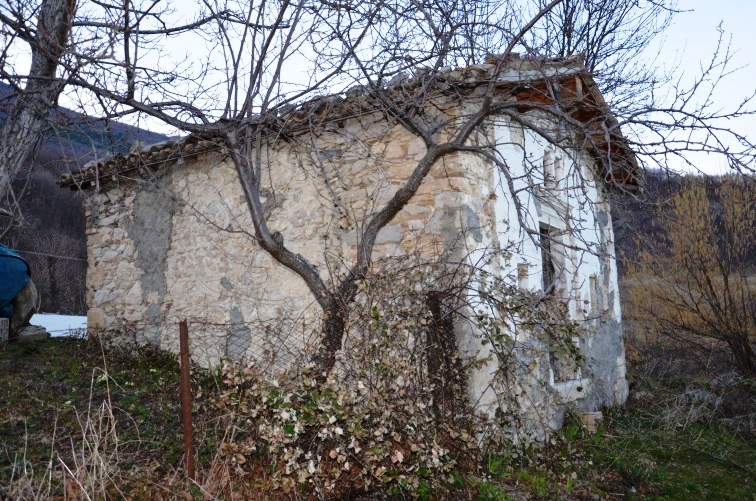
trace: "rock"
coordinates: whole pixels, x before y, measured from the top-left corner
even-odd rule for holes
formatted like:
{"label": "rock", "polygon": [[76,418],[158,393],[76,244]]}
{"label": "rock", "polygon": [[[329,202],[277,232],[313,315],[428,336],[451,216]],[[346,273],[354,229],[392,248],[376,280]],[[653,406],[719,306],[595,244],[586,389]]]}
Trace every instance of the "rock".
{"label": "rock", "polygon": [[599,411],[595,412],[588,412],[581,415],[580,419],[582,427],[590,434],[594,434],[598,429],[603,419],[602,412]]}
{"label": "rock", "polygon": [[23,328],[27,325],[33,314],[38,311],[40,303],[40,297],[36,288],[31,278],[11,302],[13,309],[13,316],[11,320],[9,334],[9,340],[12,341],[16,339]]}
{"label": "rock", "polygon": [[651,392],[645,391],[635,391],[632,393],[632,397],[635,401],[642,402],[650,402],[654,400],[654,396]]}
{"label": "rock", "polygon": [[685,396],[689,402],[704,404],[716,408],[720,406],[722,402],[722,398],[715,394],[704,389],[698,388],[690,389],[685,392]]}
{"label": "rock", "polygon": [[48,339],[50,335],[45,328],[38,326],[28,325],[21,329],[17,334],[15,341],[18,342],[35,341]]}

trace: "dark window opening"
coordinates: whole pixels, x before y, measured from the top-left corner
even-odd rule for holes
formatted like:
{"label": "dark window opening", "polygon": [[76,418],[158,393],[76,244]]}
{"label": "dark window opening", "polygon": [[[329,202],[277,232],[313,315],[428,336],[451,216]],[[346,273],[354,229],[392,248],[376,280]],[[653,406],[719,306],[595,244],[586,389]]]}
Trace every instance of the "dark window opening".
{"label": "dark window opening", "polygon": [[556,268],[554,262],[554,258],[552,250],[552,236],[549,228],[545,226],[540,226],[540,241],[542,261],[542,284],[543,290],[546,294],[553,292],[555,287],[556,275]]}

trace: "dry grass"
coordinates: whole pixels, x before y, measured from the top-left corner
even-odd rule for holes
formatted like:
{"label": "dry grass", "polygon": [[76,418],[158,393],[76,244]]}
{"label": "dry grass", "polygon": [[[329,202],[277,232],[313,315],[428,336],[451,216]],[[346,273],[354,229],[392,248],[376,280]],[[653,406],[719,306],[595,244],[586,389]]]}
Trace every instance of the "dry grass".
{"label": "dry grass", "polygon": [[101,499],[128,495],[123,489],[143,475],[156,479],[174,471],[180,454],[179,424],[176,419],[178,404],[178,389],[175,359],[164,354],[146,351],[134,353],[116,352],[105,354],[96,342],[77,339],[52,339],[45,342],[0,346],[0,488],[0,499],[3,493],[12,499]]}
{"label": "dry grass", "polygon": [[[80,340],[52,340],[33,345],[0,348],[0,495],[13,499],[173,499],[184,496],[196,499],[235,498],[257,492],[259,499],[271,499],[272,472],[269,459],[261,455],[243,476],[227,456],[218,455],[220,443],[238,442],[241,431],[216,426],[219,417],[208,414],[195,415],[199,475],[196,484],[185,480],[182,469],[176,360],[154,353],[102,353],[99,347]],[[597,435],[587,435],[571,424],[547,447],[488,455],[485,464],[449,472],[450,482],[443,494],[423,486],[414,493],[419,499],[622,499],[626,498],[685,499],[749,499],[756,469],[754,426],[756,407],[754,385],[731,373],[717,375],[673,373],[656,363],[655,372],[666,376],[641,377],[636,364],[631,399],[626,408],[609,414]],[[313,491],[297,490],[280,498],[315,499]],[[203,384],[206,393],[214,392],[212,379]],[[386,492],[378,491],[369,495],[380,499]]]}

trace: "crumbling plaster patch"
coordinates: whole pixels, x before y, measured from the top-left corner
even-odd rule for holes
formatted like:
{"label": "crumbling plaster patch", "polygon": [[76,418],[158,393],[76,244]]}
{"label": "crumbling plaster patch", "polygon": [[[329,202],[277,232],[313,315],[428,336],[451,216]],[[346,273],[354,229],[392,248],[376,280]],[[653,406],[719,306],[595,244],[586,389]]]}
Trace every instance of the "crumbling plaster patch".
{"label": "crumbling plaster patch", "polygon": [[166,258],[170,247],[174,215],[178,205],[173,192],[161,187],[171,185],[171,171],[166,171],[161,178],[153,182],[145,182],[136,193],[130,217],[124,221],[124,227],[136,248],[135,265],[143,271],[139,284],[143,301],[147,306],[145,313],[148,320],[158,321],[161,311],[161,305],[166,293]]}

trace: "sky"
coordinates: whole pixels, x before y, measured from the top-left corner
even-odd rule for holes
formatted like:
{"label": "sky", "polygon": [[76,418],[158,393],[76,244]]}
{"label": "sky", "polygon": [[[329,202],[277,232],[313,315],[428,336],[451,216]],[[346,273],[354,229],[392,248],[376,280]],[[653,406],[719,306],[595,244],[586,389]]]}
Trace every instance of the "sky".
{"label": "sky", "polygon": [[[701,65],[705,65],[717,46],[718,26],[725,31],[724,42],[730,42],[733,53],[733,68],[739,67],[738,72],[719,84],[714,99],[724,109],[736,108],[741,100],[756,91],[756,30],[753,25],[753,21],[756,17],[756,0],[678,0],[678,8],[681,12],[675,16],[672,26],[667,31],[658,48],[652,48],[654,55],[657,49],[661,55],[659,61],[670,67],[678,64],[687,76],[691,78],[700,71]],[[714,174],[726,172],[728,168],[720,158],[704,155],[694,155],[696,163],[703,172]],[[756,139],[756,117],[742,119],[725,125],[747,133],[752,140]],[[688,170],[681,164],[670,166],[681,170]]]}
{"label": "sky", "polygon": [[684,51],[684,63],[688,66],[696,64],[704,56],[710,55],[716,44],[717,36],[717,28],[720,24],[727,33],[732,36],[733,46],[737,52],[736,57],[745,65],[751,63],[751,67],[747,69],[750,76],[749,83],[751,87],[756,86],[756,69],[752,63],[756,63],[756,52],[752,50],[756,41],[756,33],[753,22],[756,11],[756,3],[751,0],[681,0],[678,7],[682,12],[676,17],[667,33],[664,49],[673,52]]}
{"label": "sky", "polygon": [[[682,68],[689,74],[695,73],[708,59],[716,47],[718,35],[717,28],[720,24],[725,33],[725,40],[731,40],[731,48],[734,53],[733,67],[739,67],[738,71],[720,85],[715,96],[716,102],[724,109],[736,107],[742,99],[756,90],[756,30],[753,23],[756,18],[756,0],[679,0],[678,9],[685,11],[676,16],[663,41],[662,50],[663,58],[670,64],[675,61],[679,61]],[[752,141],[756,140],[756,117],[749,117],[727,124],[744,132]],[[713,174],[726,172],[727,168],[718,159],[702,157],[701,167],[704,172]]]}
{"label": "sky", "polygon": [[[682,12],[675,17],[671,26],[657,48],[661,55],[659,61],[668,66],[679,64],[685,74],[692,77],[711,56],[716,47],[719,25],[725,32],[725,41],[731,41],[731,48],[734,53],[733,67],[741,67],[738,72],[720,84],[714,97],[716,103],[724,109],[735,108],[743,98],[753,93],[756,88],[756,30],[752,24],[756,16],[756,0],[678,0],[678,7]],[[748,117],[724,124],[745,133],[753,141],[756,137],[756,117]],[[721,173],[727,169],[717,158],[703,156],[695,160],[706,173]],[[143,120],[138,125],[154,131],[174,135],[177,131],[153,120]],[[182,46],[176,49],[169,48],[170,54],[178,58],[191,54],[193,47]],[[67,107],[67,99],[63,97],[60,103]]]}

